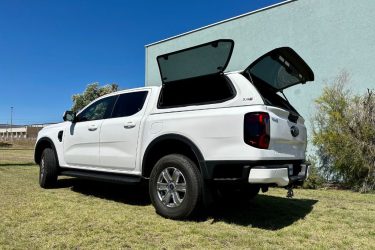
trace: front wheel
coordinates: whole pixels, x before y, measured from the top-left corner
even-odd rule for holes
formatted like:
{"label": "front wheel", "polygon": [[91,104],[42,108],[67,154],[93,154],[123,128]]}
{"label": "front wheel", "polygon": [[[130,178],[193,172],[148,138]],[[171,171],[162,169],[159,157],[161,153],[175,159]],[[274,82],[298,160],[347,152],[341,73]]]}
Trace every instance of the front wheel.
{"label": "front wheel", "polygon": [[42,153],[41,159],[40,162],[39,183],[42,188],[50,188],[56,185],[58,176],[58,166],[54,150],[50,148],[45,148]]}
{"label": "front wheel", "polygon": [[189,216],[197,208],[202,196],[202,177],[195,163],[185,156],[177,154],[171,154],[161,158],[156,164],[151,173],[149,187],[149,192],[152,204],[155,208],[157,213],[167,218],[176,219],[183,219]]}

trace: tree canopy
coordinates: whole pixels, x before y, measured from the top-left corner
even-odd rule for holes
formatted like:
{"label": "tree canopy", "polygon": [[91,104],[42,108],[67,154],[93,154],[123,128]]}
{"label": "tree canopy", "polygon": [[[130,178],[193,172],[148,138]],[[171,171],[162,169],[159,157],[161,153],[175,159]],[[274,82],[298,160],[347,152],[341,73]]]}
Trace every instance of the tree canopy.
{"label": "tree canopy", "polygon": [[99,97],[113,92],[118,91],[118,85],[116,84],[108,84],[103,86],[99,86],[99,83],[90,83],[82,94],[74,94],[72,97],[73,104],[71,109],[73,112],[77,112],[83,108],[91,102]]}

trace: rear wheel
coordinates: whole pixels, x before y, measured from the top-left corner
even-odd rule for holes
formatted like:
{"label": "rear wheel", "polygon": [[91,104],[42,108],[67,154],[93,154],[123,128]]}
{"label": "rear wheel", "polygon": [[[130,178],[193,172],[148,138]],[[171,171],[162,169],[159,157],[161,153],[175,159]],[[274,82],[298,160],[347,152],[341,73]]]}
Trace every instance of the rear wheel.
{"label": "rear wheel", "polygon": [[157,162],[151,173],[149,189],[150,196],[152,203],[155,208],[157,213],[165,217],[173,219],[182,219],[188,217],[197,207],[201,201],[202,193],[202,177],[195,163],[185,156],[177,154],[172,154],[163,157]]}
{"label": "rear wheel", "polygon": [[50,148],[45,148],[42,153],[41,160],[40,159],[39,183],[42,188],[50,188],[56,185],[57,181],[58,173],[58,168],[57,161],[56,159],[54,150]]}

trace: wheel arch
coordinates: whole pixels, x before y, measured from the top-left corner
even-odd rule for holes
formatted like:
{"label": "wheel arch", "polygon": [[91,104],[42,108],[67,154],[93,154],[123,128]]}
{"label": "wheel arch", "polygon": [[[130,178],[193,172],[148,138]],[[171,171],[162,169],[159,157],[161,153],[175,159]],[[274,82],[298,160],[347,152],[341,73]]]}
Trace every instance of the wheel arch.
{"label": "wheel arch", "polygon": [[147,147],[143,156],[142,163],[142,176],[148,178],[156,162],[162,157],[168,154],[179,153],[184,155],[190,158],[196,163],[203,177],[207,176],[207,171],[205,161],[203,156],[196,144],[186,137],[178,134],[168,134],[157,137]]}
{"label": "wheel arch", "polygon": [[39,164],[41,159],[42,153],[45,148],[52,148],[54,152],[57,163],[59,166],[59,162],[56,149],[54,144],[52,140],[50,138],[46,137],[43,137],[39,139],[35,147],[34,156],[34,160],[36,164]]}

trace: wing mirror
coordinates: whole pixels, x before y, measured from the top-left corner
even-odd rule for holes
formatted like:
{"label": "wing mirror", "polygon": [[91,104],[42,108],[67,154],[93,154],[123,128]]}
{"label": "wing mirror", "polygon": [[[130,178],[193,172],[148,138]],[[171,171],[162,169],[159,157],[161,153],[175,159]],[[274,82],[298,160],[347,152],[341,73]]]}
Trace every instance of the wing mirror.
{"label": "wing mirror", "polygon": [[65,121],[69,121],[73,123],[76,122],[76,113],[72,111],[65,111],[63,116],[63,120]]}

